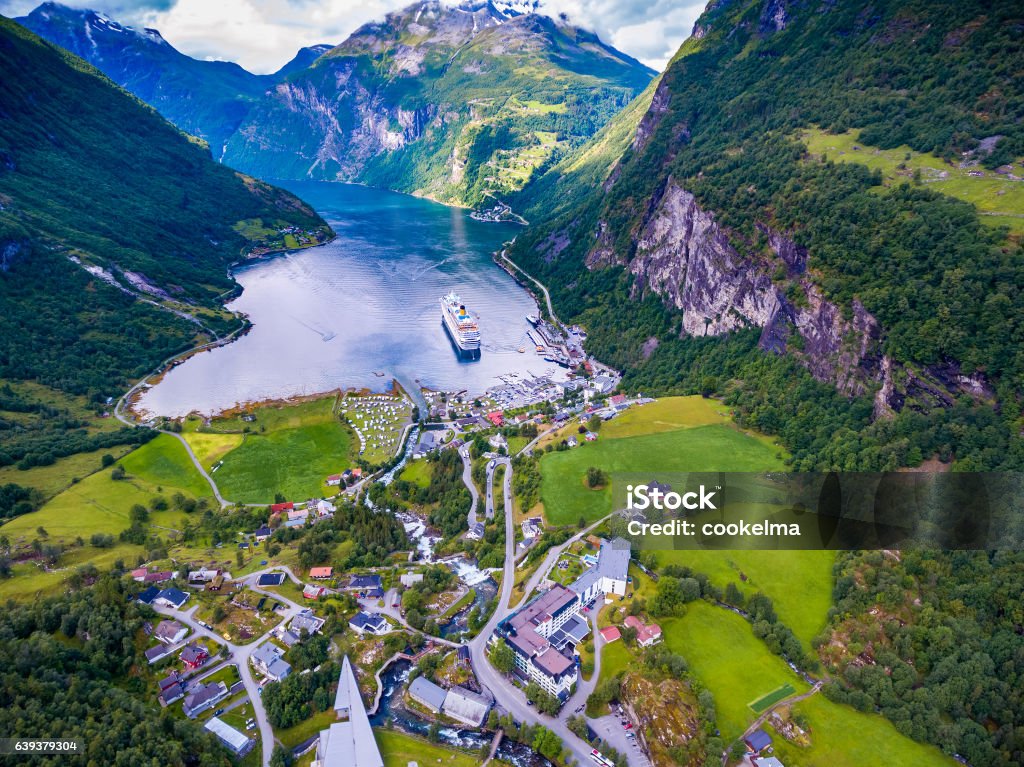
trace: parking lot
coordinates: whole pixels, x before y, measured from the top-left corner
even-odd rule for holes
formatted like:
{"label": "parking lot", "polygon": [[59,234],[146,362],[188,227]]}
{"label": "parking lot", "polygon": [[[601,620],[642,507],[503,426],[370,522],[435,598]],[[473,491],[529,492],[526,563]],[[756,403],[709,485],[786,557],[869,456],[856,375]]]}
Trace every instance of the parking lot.
{"label": "parking lot", "polygon": [[588,719],[589,724],[599,737],[621,753],[626,754],[630,767],[651,767],[651,763],[641,749],[635,738],[628,737],[626,729],[617,715],[610,714],[596,719]]}

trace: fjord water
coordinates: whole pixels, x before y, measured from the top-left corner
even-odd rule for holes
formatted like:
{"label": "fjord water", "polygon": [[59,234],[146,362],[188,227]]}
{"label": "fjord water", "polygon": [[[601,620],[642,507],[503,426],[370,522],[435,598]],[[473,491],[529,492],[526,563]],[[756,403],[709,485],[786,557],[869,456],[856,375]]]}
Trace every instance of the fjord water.
{"label": "fjord water", "polygon": [[[254,325],[249,333],[231,344],[198,354],[168,372],[160,382],[142,395],[138,408],[150,415],[181,416],[193,411],[209,415],[241,403],[349,388],[385,389],[395,377],[405,386],[481,393],[505,374],[538,375],[555,369],[536,354],[527,338],[526,315],[537,310],[532,297],[492,261],[491,254],[516,234],[516,226],[473,221],[466,210],[449,208],[421,199],[360,186],[321,182],[286,182],[281,184],[316,208],[338,234],[332,243],[244,265],[234,272],[244,291],[229,307],[247,314]],[[460,361],[441,324],[439,298],[451,290],[458,292],[472,313],[478,314],[483,342],[480,360]]]}

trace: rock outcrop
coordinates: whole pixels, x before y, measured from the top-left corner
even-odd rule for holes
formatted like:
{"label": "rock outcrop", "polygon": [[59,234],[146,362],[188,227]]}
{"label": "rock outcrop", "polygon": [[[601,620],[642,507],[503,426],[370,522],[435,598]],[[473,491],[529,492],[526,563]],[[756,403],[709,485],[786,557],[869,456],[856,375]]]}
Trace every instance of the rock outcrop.
{"label": "rock outcrop", "polygon": [[915,407],[948,406],[960,392],[979,397],[990,395],[986,382],[978,376],[964,376],[952,362],[942,368],[911,370],[885,356],[882,351],[883,331],[875,317],[856,299],[846,311],[828,299],[807,271],[809,254],[793,238],[762,226],[772,253],[766,255],[739,252],[736,241],[691,194],[671,177],[653,201],[634,240],[634,254],[627,260],[614,247],[607,223],[600,221],[585,262],[590,269],[622,264],[635,277],[632,298],[639,299],[652,292],[681,314],[681,333],[692,336],[717,336],[743,328],[761,328],[760,347],[769,353],[792,354],[820,381],[831,383],[847,397],[876,393],[876,418],[901,409],[911,400]]}

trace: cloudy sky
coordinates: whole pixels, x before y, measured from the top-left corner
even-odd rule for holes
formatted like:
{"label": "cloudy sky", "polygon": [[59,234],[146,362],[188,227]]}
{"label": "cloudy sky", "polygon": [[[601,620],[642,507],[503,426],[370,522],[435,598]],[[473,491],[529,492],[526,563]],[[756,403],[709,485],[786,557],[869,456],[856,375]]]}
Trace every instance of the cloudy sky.
{"label": "cloudy sky", "polygon": [[[179,50],[196,58],[232,60],[257,73],[273,72],[290,59],[299,47],[321,43],[339,43],[364,22],[382,18],[387,11],[410,5],[415,0],[64,0],[64,4],[102,11],[118,21],[138,27],[155,27]],[[543,10],[553,16],[564,11],[575,24],[595,31],[606,41],[659,71],[690,32],[705,2],[700,0],[543,0]],[[41,0],[0,0],[0,14],[14,17],[28,13]]]}

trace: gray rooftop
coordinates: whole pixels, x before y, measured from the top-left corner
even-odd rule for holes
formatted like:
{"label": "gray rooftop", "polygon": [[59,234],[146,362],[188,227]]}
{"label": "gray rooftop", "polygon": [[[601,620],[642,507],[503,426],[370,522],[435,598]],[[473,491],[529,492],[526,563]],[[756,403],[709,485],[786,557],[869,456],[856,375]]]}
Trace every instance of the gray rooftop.
{"label": "gray rooftop", "polygon": [[445,690],[424,677],[420,676],[413,680],[409,687],[409,691],[410,695],[420,702],[437,711],[441,710],[444,704],[447,693]]}
{"label": "gray rooftop", "polygon": [[323,767],[383,767],[383,761],[372,731],[349,658],[345,655],[339,679],[334,708],[338,716],[348,716],[347,721],[334,723],[327,729],[321,731],[317,753]]}
{"label": "gray rooftop", "polygon": [[450,688],[444,700],[443,709],[444,714],[474,727],[479,727],[487,716],[492,702],[485,697],[460,686]]}
{"label": "gray rooftop", "polygon": [[597,570],[603,577],[625,581],[627,577],[630,557],[630,543],[621,537],[617,537],[611,541],[603,541],[600,549]]}

